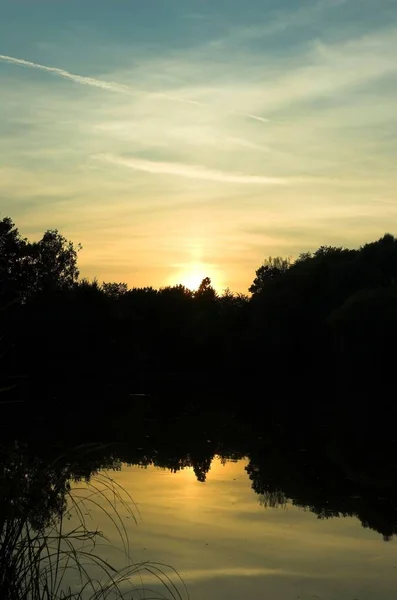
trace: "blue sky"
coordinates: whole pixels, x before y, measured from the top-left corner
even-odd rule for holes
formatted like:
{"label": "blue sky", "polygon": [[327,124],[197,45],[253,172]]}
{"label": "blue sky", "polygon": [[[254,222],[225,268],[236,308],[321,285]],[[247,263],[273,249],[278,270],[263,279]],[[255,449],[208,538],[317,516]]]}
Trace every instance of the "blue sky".
{"label": "blue sky", "polygon": [[64,1],[0,0],[0,212],[13,218],[24,235],[37,238],[46,228],[55,227],[84,247],[80,258],[81,274],[101,280],[121,280],[133,285],[164,285],[181,281],[194,286],[205,274],[211,276],[217,287],[245,291],[264,257],[277,254],[294,256],[323,244],[355,246],[396,230],[397,78],[397,0],[307,0],[303,2],[212,0],[108,0]]}

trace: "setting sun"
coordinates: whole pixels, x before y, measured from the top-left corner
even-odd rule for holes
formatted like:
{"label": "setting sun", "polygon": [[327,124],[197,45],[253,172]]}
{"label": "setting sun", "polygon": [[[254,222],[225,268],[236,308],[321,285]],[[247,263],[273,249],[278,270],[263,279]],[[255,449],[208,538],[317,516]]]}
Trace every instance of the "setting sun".
{"label": "setting sun", "polygon": [[201,263],[194,263],[186,265],[181,265],[181,269],[177,274],[173,283],[174,284],[181,284],[191,290],[197,290],[204,278],[209,277],[214,288],[220,291],[221,287],[221,281],[216,269],[213,265]]}
{"label": "setting sun", "polygon": [[194,265],[184,273],[181,273],[181,283],[188,288],[194,290],[198,289],[203,279],[207,276],[202,265]]}

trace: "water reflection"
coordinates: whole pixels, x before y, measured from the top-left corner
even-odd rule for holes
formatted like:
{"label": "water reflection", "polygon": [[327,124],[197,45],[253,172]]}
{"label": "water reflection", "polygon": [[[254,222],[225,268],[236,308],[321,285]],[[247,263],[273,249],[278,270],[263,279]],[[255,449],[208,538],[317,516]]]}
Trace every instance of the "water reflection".
{"label": "water reflection", "polygon": [[[142,518],[137,528],[123,503],[117,509],[131,541],[132,561],[139,564],[148,560],[172,565],[179,571],[188,585],[192,598],[295,598],[390,599],[394,597],[397,561],[394,544],[386,544],[397,532],[397,485],[395,477],[395,439],[370,429],[370,421],[337,420],[333,417],[315,423],[279,413],[260,419],[241,406],[219,402],[216,409],[209,410],[210,400],[172,405],[160,399],[153,398],[140,405],[135,400],[111,406],[99,402],[95,412],[76,416],[77,404],[64,413],[62,427],[56,426],[50,414],[33,412],[11,433],[4,427],[2,431],[3,445],[0,486],[0,531],[3,555],[8,524],[15,516],[14,506],[23,507],[23,518],[37,531],[66,515],[70,493],[95,482],[98,473],[106,473],[136,502]],[[125,566],[117,546],[121,530],[105,521],[100,504],[86,513],[94,529],[103,529],[110,538],[103,557],[121,568]],[[147,582],[159,593],[150,576]]]}
{"label": "water reflection", "polygon": [[[263,505],[284,504],[287,500],[314,513],[321,518],[356,516],[363,526],[371,528],[388,540],[397,533],[397,482],[394,476],[397,466],[396,440],[391,436],[385,436],[369,415],[367,428],[355,418],[349,426],[346,419],[324,425],[295,419],[296,415],[283,419],[262,421],[245,413],[244,420],[236,411],[216,408],[210,412],[209,406],[182,408],[177,404],[171,412],[167,401],[151,399],[146,406],[126,405],[98,406],[94,413],[89,405],[85,415],[78,405],[70,405],[63,415],[61,428],[52,421],[52,414],[26,414],[26,420],[20,420],[12,433],[6,423],[13,419],[12,415],[3,420],[0,432],[3,440],[2,468],[9,469],[13,462],[13,449],[16,437],[23,451],[28,471],[35,472],[36,463],[59,470],[70,478],[89,479],[96,471],[110,468],[119,470],[122,464],[159,467],[176,473],[182,470],[204,484],[215,457],[225,462],[247,459],[246,469],[253,493],[259,495]],[[48,470],[42,488],[47,489],[56,475]],[[79,419],[74,417],[79,410]]]}
{"label": "water reflection", "polygon": [[247,598],[259,599],[268,598],[277,600],[318,598],[331,600],[374,599],[390,600],[395,597],[397,554],[394,544],[385,544],[377,533],[361,526],[357,519],[350,517],[339,519],[318,519],[316,515],[293,505],[290,501],[282,502],[277,509],[265,508],[252,491],[246,469],[249,463],[246,459],[222,464],[221,459],[215,457],[204,485],[197,480],[191,469],[175,472],[154,467],[125,466],[114,476],[134,497],[140,509],[141,517],[138,527],[131,527],[131,534],[137,555],[149,556],[156,560],[167,560],[177,567],[186,583],[192,599]]}

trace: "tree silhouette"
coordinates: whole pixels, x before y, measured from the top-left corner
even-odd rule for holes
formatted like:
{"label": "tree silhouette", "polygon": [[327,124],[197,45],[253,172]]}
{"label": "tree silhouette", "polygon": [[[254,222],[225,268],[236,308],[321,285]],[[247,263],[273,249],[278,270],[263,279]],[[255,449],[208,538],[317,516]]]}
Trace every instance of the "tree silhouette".
{"label": "tree silhouette", "polygon": [[203,300],[211,301],[215,300],[217,294],[211,283],[211,279],[209,277],[205,277],[200,284],[197,290],[194,295],[196,299]]}
{"label": "tree silhouette", "polygon": [[70,288],[77,282],[79,275],[79,271],[77,265],[77,255],[82,246],[76,247],[56,230],[47,230],[40,241],[28,245],[29,269],[32,273],[32,286],[31,293],[36,293],[52,291],[61,288]]}
{"label": "tree silhouette", "polygon": [[79,275],[77,264],[77,253],[81,248],[68,241],[56,230],[48,230],[38,242],[29,242],[21,237],[18,230],[10,218],[4,218],[0,223],[0,281],[3,293],[10,297],[17,298],[24,303],[29,297],[62,288],[70,288],[77,282]]}
{"label": "tree silhouette", "polygon": [[4,303],[14,298],[22,295],[27,284],[26,262],[27,256],[27,241],[21,237],[18,230],[10,218],[6,217],[0,221],[0,292]]}
{"label": "tree silhouette", "polygon": [[256,271],[256,276],[248,291],[254,294],[259,294],[265,290],[268,282],[279,278],[287,272],[291,265],[291,258],[274,257],[276,258],[269,257]]}
{"label": "tree silhouette", "polygon": [[107,297],[117,300],[122,296],[127,293],[128,289],[128,285],[125,283],[108,283],[104,282],[102,285],[102,290]]}

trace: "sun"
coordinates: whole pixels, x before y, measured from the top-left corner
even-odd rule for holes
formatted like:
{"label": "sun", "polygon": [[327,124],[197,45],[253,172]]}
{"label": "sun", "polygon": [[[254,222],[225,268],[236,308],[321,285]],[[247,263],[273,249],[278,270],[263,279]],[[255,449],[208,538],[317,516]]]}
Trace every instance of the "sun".
{"label": "sun", "polygon": [[202,281],[206,276],[202,272],[193,270],[182,274],[181,283],[186,287],[191,290],[197,290],[200,285]]}
{"label": "sun", "polygon": [[184,285],[187,288],[193,291],[197,290],[204,278],[209,277],[214,288],[216,289],[220,289],[220,282],[219,277],[213,265],[208,265],[201,263],[191,263],[193,264],[184,265],[182,269],[175,275],[175,283]]}

